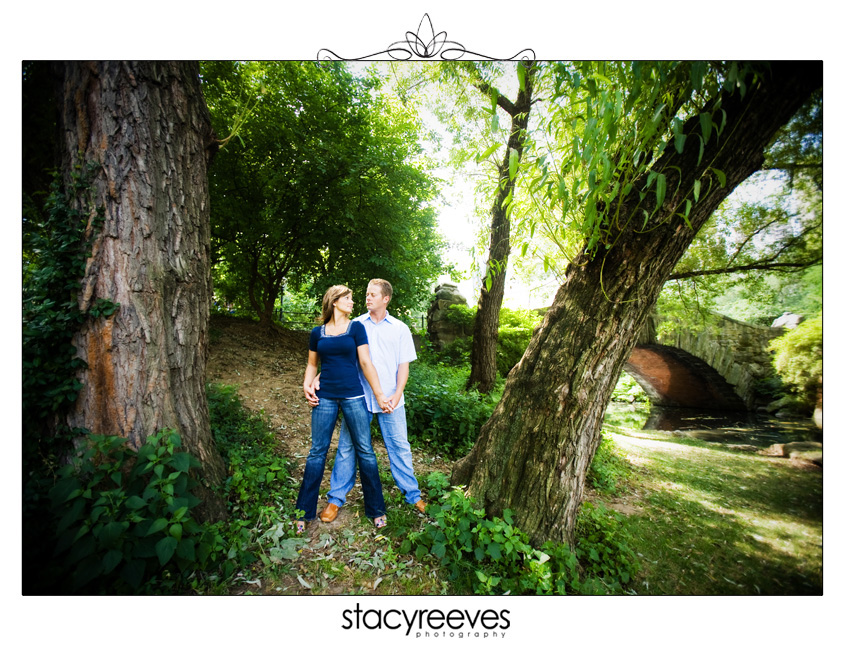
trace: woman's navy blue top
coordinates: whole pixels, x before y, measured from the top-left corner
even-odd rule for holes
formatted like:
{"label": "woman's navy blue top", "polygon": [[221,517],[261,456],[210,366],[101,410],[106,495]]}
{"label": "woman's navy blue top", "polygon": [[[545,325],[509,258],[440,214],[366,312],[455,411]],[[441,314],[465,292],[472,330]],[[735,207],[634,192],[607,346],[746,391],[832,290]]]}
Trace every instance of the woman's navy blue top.
{"label": "woman's navy blue top", "polygon": [[351,321],[345,333],[337,335],[326,335],[324,326],[315,327],[310,334],[309,349],[317,353],[321,361],[320,380],[320,388],[316,393],[318,397],[329,399],[341,399],[361,396],[365,393],[359,379],[357,347],[368,344],[368,339],[364,326],[359,322]]}

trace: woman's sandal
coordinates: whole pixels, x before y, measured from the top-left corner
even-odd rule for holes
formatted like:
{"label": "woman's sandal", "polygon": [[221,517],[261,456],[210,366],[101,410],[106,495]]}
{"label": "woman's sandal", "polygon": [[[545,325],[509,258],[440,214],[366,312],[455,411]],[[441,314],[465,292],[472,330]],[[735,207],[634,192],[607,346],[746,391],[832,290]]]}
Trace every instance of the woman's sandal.
{"label": "woman's sandal", "polygon": [[380,529],[384,528],[387,524],[386,515],[381,516],[374,519],[375,528],[380,530]]}
{"label": "woman's sandal", "polygon": [[296,535],[300,535],[304,533],[306,527],[306,523],[304,521],[298,520],[300,521],[295,522],[296,531]]}

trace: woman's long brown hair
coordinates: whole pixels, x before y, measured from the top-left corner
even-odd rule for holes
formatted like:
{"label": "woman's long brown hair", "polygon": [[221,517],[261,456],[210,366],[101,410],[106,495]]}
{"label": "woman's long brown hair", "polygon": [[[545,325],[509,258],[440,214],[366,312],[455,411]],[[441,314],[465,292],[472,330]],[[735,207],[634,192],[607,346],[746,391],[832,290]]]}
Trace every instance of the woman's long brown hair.
{"label": "woman's long brown hair", "polygon": [[327,324],[332,318],[334,314],[334,303],[339,299],[347,295],[351,295],[352,291],[351,289],[344,285],[336,285],[329,288],[324,295],[322,302],[322,320],[323,324]]}

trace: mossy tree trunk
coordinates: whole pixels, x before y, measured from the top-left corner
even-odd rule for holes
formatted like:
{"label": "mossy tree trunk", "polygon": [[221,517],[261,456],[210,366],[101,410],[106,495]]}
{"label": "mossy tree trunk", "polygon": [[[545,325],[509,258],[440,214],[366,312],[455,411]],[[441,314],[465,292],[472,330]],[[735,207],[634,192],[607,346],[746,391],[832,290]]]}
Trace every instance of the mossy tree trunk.
{"label": "mossy tree trunk", "polygon": [[[481,287],[476,317],[474,322],[472,348],[470,357],[471,371],[467,383],[467,388],[476,388],[479,392],[488,393],[492,390],[496,377],[496,358],[500,312],[503,302],[507,269],[511,248],[510,234],[511,228],[509,210],[515,192],[516,176],[510,174],[510,163],[511,151],[521,160],[527,136],[527,130],[532,100],[535,64],[525,63],[524,87],[520,88],[515,103],[496,93],[497,104],[512,117],[510,134],[503,160],[498,166],[498,186],[491,211],[489,252],[485,275]],[[490,90],[488,86],[479,83],[479,89],[487,94]]]}
{"label": "mossy tree trunk", "polygon": [[[63,155],[62,168],[66,182],[75,168],[92,164],[95,168],[91,204],[104,209],[104,223],[93,236],[93,245],[78,300],[84,310],[102,298],[120,304],[111,317],[88,320],[73,339],[79,355],[88,365],[78,374],[83,387],[68,423],[97,433],[122,435],[134,449],[139,447],[149,435],[167,427],[178,431],[186,448],[201,461],[205,487],[224,481],[226,468],[211,435],[205,388],[211,294],[209,199],[207,169],[216,146],[200,84],[197,62],[64,62],[56,66],[59,82],[59,107]],[[207,492],[205,513],[220,516],[222,506]]]}
{"label": "mossy tree trunk", "polygon": [[[639,186],[630,196],[637,199],[609,209],[621,211],[621,226],[631,211],[645,209],[652,215],[648,231],[634,229],[634,221],[612,237],[613,247],[592,256],[584,251],[568,267],[565,280],[519,364],[510,372],[503,396],[471,452],[455,464],[451,482],[467,486],[491,515],[500,515],[506,507],[514,510],[518,526],[527,532],[535,546],[549,540],[573,542],[575,521],[582,498],[586,473],[598,446],[603,415],[622,369],[665,281],[705,221],[738,184],[762,165],[764,149],[778,130],[821,83],[821,63],[775,63],[764,80],[750,87],[744,100],[737,91],[722,101],[730,121],[718,147],[707,148],[699,164],[697,148],[686,148],[684,155],[677,155],[671,143],[655,168],[668,176],[668,188],[676,190],[654,216],[653,192],[637,207]],[[691,194],[695,180],[703,178],[705,191],[688,216],[690,226],[671,213]],[[687,122],[682,133],[693,134],[701,131],[696,117]],[[715,182],[708,168],[715,168],[727,175],[724,187]]]}

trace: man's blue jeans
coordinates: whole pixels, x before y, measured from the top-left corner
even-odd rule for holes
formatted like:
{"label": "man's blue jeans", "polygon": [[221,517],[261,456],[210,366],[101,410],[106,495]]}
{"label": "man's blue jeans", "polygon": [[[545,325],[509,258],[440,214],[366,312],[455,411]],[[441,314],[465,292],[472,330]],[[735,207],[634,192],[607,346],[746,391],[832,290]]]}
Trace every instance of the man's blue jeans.
{"label": "man's blue jeans", "polygon": [[311,418],[311,429],[312,445],[306,461],[303,479],[296,504],[297,509],[304,511],[304,519],[308,521],[313,520],[316,516],[319,489],[324,473],[326,458],[340,410],[343,415],[343,427],[347,433],[353,453],[359,461],[364,498],[364,507],[366,516],[372,519],[384,515],[386,511],[375,453],[372,447],[370,428],[371,417],[367,409],[364,398],[350,399],[321,399],[319,405],[312,409]]}
{"label": "man's blue jeans", "polygon": [[[422,498],[413,469],[411,451],[407,438],[407,432],[405,406],[401,405],[391,413],[377,413],[380,428],[387,451],[392,475],[398,487],[403,494],[407,503],[414,504]],[[335,461],[331,477],[328,501],[341,507],[345,502],[346,496],[355,483],[355,469],[356,457],[351,435],[344,422],[341,429]],[[363,484],[363,471],[361,467],[361,480]],[[373,414],[368,413],[370,422]]]}

